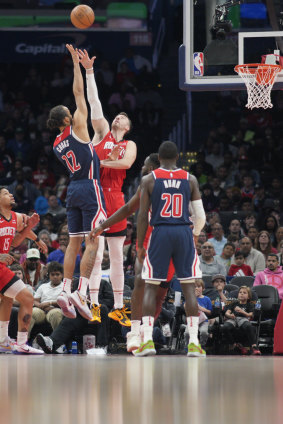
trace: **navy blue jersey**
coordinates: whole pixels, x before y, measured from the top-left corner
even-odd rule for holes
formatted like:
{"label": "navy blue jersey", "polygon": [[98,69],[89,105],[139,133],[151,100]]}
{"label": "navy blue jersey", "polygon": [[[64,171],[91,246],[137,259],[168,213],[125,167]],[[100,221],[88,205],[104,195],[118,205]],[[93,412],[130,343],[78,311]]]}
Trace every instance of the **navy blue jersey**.
{"label": "navy blue jersey", "polygon": [[165,224],[170,225],[183,224],[191,224],[189,216],[189,204],[191,193],[189,181],[189,173],[181,169],[172,170],[168,170],[161,168],[156,169],[158,170],[152,171],[155,181],[153,191],[151,195],[152,213],[150,224],[153,226]]}
{"label": "navy blue jersey", "polygon": [[53,147],[54,153],[63,165],[68,169],[70,181],[75,181],[89,179],[95,179],[100,181],[99,171],[100,173],[100,162],[93,145],[91,141],[89,143],[85,143],[80,140],[73,131],[72,127],[68,125],[61,134],[56,137]]}

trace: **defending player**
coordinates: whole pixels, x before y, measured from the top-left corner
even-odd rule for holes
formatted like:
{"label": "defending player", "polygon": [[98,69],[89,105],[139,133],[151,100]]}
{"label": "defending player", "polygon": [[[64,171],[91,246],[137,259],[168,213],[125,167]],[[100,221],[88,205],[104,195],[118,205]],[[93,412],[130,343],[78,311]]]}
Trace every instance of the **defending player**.
{"label": "defending player", "polygon": [[[39,221],[39,215],[34,214],[30,217],[12,211],[12,207],[16,204],[12,194],[4,187],[0,187],[0,286],[0,292],[1,296],[0,309],[0,352],[5,353],[11,353],[34,354],[43,354],[43,351],[27,346],[28,332],[31,318],[34,298],[23,282],[7,267],[13,263],[14,259],[9,253],[11,246],[15,247],[21,244],[24,239],[28,238],[36,242],[39,249],[47,254],[47,247],[44,242],[38,239],[32,229]],[[14,344],[8,336],[8,328],[13,300],[17,300],[20,304],[18,316],[18,325],[17,342]]]}
{"label": "defending player", "polygon": [[[124,205],[124,196],[122,191],[122,187],[126,174],[126,170],[130,168],[136,159],[137,150],[134,142],[130,140],[125,140],[125,136],[131,129],[131,122],[126,113],[122,112],[117,115],[113,121],[110,130],[109,123],[104,117],[93,72],[93,64],[95,57],[90,59],[86,50],[82,51],[78,50],[81,63],[86,70],[87,90],[88,99],[91,109],[91,119],[94,133],[93,143],[101,164],[100,177],[105,199],[107,215],[109,217],[121,207]],[[123,267],[123,246],[125,239],[127,223],[125,219],[107,229],[106,236],[109,250],[110,264],[110,278],[114,294],[114,309],[109,313],[109,317],[119,322],[124,326],[130,326],[131,324],[127,316],[123,303],[124,276]],[[93,320],[99,320],[99,310],[98,295],[101,276],[101,264],[103,256],[104,240],[100,238],[99,245],[94,268],[90,280],[90,293],[92,308]]]}
{"label": "defending player", "polygon": [[[138,258],[143,264],[142,277],[146,283],[143,305],[143,313],[144,341],[134,353],[135,356],[143,356],[152,355],[156,353],[152,337],[157,290],[161,282],[166,280],[170,259],[172,258],[177,276],[181,283],[186,302],[185,306],[190,342],[188,346],[188,356],[205,356],[205,352],[198,343],[198,305],[195,294],[195,287],[194,283],[196,278],[201,278],[201,273],[198,256],[194,244],[193,234],[196,242],[199,233],[205,224],[205,215],[196,178],[185,171],[177,167],[178,152],[175,144],[169,141],[164,141],[159,148],[159,158],[161,167],[142,179],[141,186],[141,195],[137,234],[138,238]],[[150,223],[153,227],[152,234],[146,254],[143,244],[148,224],[148,213],[151,206],[151,219]],[[192,209],[195,216],[193,220],[194,228],[193,233],[190,227],[189,206],[190,200]]]}
{"label": "defending player", "polygon": [[[131,332],[127,332],[127,351],[131,352],[137,349],[141,342],[141,336],[140,332],[142,313],[142,304],[144,292],[144,281],[141,277],[142,265],[137,258],[135,264],[135,274],[134,289],[131,298]],[[138,187],[137,191],[133,197],[123,206],[99,226],[91,232],[90,236],[97,236],[103,232],[107,228],[128,217],[138,210],[140,203],[140,187]],[[155,317],[158,317],[160,313],[163,301],[169,287],[170,282],[174,274],[174,269],[172,262],[168,272],[167,281],[162,283],[159,287],[156,304]],[[153,170],[158,168],[160,164],[159,162],[157,153],[153,153],[145,159],[141,173],[142,177],[148,174]],[[153,227],[149,226],[144,242],[144,246],[146,250],[150,235]]]}
{"label": "defending player", "polygon": [[[84,95],[84,87],[77,53],[71,45],[66,45],[72,56],[74,69],[73,91],[77,108],[73,116],[67,107],[60,105],[53,108],[50,113],[47,125],[50,129],[58,128],[61,133],[54,142],[53,150],[56,156],[67,169],[69,173],[70,183],[68,187],[66,203],[67,209],[68,228],[70,236],[70,240],[64,257],[64,270],[63,291],[57,301],[66,316],[73,319],[76,315],[74,304],[77,308],[81,315],[87,319],[91,320],[92,316],[86,302],[86,292],[89,279],[94,264],[98,240],[90,240],[87,236],[91,230],[100,222],[106,218],[103,195],[100,184],[99,169],[99,160],[89,136],[87,126],[87,120],[88,112]],[[80,265],[80,279],[78,291],[71,294],[71,286],[77,253],[85,236],[86,247]]]}

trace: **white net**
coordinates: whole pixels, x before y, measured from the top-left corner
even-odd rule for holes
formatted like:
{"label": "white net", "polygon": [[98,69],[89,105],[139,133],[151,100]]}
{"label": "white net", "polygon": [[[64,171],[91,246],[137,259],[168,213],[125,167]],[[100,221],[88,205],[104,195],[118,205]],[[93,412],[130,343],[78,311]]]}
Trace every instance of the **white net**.
{"label": "white net", "polygon": [[257,108],[262,108],[266,109],[274,107],[271,101],[271,91],[277,75],[282,69],[280,65],[252,64],[245,65],[237,65],[234,70],[241,76],[247,88],[248,97],[248,101],[246,107],[250,109]]}

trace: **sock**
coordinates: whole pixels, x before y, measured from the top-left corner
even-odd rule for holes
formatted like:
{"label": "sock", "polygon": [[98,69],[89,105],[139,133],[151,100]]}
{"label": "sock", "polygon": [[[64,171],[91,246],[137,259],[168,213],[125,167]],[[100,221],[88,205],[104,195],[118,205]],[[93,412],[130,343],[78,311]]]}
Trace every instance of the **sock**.
{"label": "sock", "polygon": [[198,316],[189,316],[191,317],[187,317],[187,330],[189,334],[190,338],[189,342],[194,344],[197,345],[199,344],[198,336],[198,332],[199,318]]}
{"label": "sock", "polygon": [[64,278],[63,281],[63,292],[64,290],[67,294],[71,294],[71,286],[72,280],[67,278]]}
{"label": "sock", "polygon": [[80,277],[79,282],[78,290],[81,295],[86,296],[86,294],[88,283],[89,280],[85,277]]}
{"label": "sock", "polygon": [[107,237],[107,241],[109,249],[110,267],[110,280],[112,285],[114,296],[114,309],[119,309],[123,307],[123,299],[124,281],[123,258],[123,247],[125,236],[121,236],[117,237]]}
{"label": "sock", "polygon": [[96,256],[94,265],[89,280],[89,291],[91,303],[94,304],[98,305],[99,303],[98,297],[99,295],[99,291],[101,279],[101,264],[103,259],[104,245],[105,245],[104,241],[104,237],[100,236],[99,238],[99,242]]}
{"label": "sock", "polygon": [[114,298],[114,309],[119,309],[123,308],[124,303],[123,302],[123,290],[121,291],[113,290]]}
{"label": "sock", "polygon": [[148,341],[153,339],[153,333],[154,317],[152,316],[146,316],[142,318],[144,333],[144,343],[146,343]]}
{"label": "sock", "polygon": [[99,302],[98,298],[99,294],[99,290],[97,289],[91,289],[89,290],[90,296],[91,304],[99,305]]}
{"label": "sock", "polygon": [[5,340],[8,336],[8,329],[9,321],[0,321],[0,342],[4,342]]}
{"label": "sock", "polygon": [[18,332],[17,335],[17,344],[20,345],[26,344],[28,337],[28,332]]}
{"label": "sock", "polygon": [[131,323],[131,332],[138,335],[140,334],[140,328],[141,324],[140,320],[132,320]]}

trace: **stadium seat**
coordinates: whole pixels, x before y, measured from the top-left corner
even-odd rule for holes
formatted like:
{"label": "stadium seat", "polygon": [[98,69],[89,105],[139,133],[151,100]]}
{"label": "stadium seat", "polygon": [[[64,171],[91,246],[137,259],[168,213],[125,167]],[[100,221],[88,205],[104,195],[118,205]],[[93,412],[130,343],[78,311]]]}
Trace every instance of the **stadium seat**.
{"label": "stadium seat", "polygon": [[240,276],[238,277],[234,277],[234,278],[230,280],[230,284],[235,285],[239,287],[245,285],[251,288],[253,287],[253,285],[255,277],[253,276]]}

